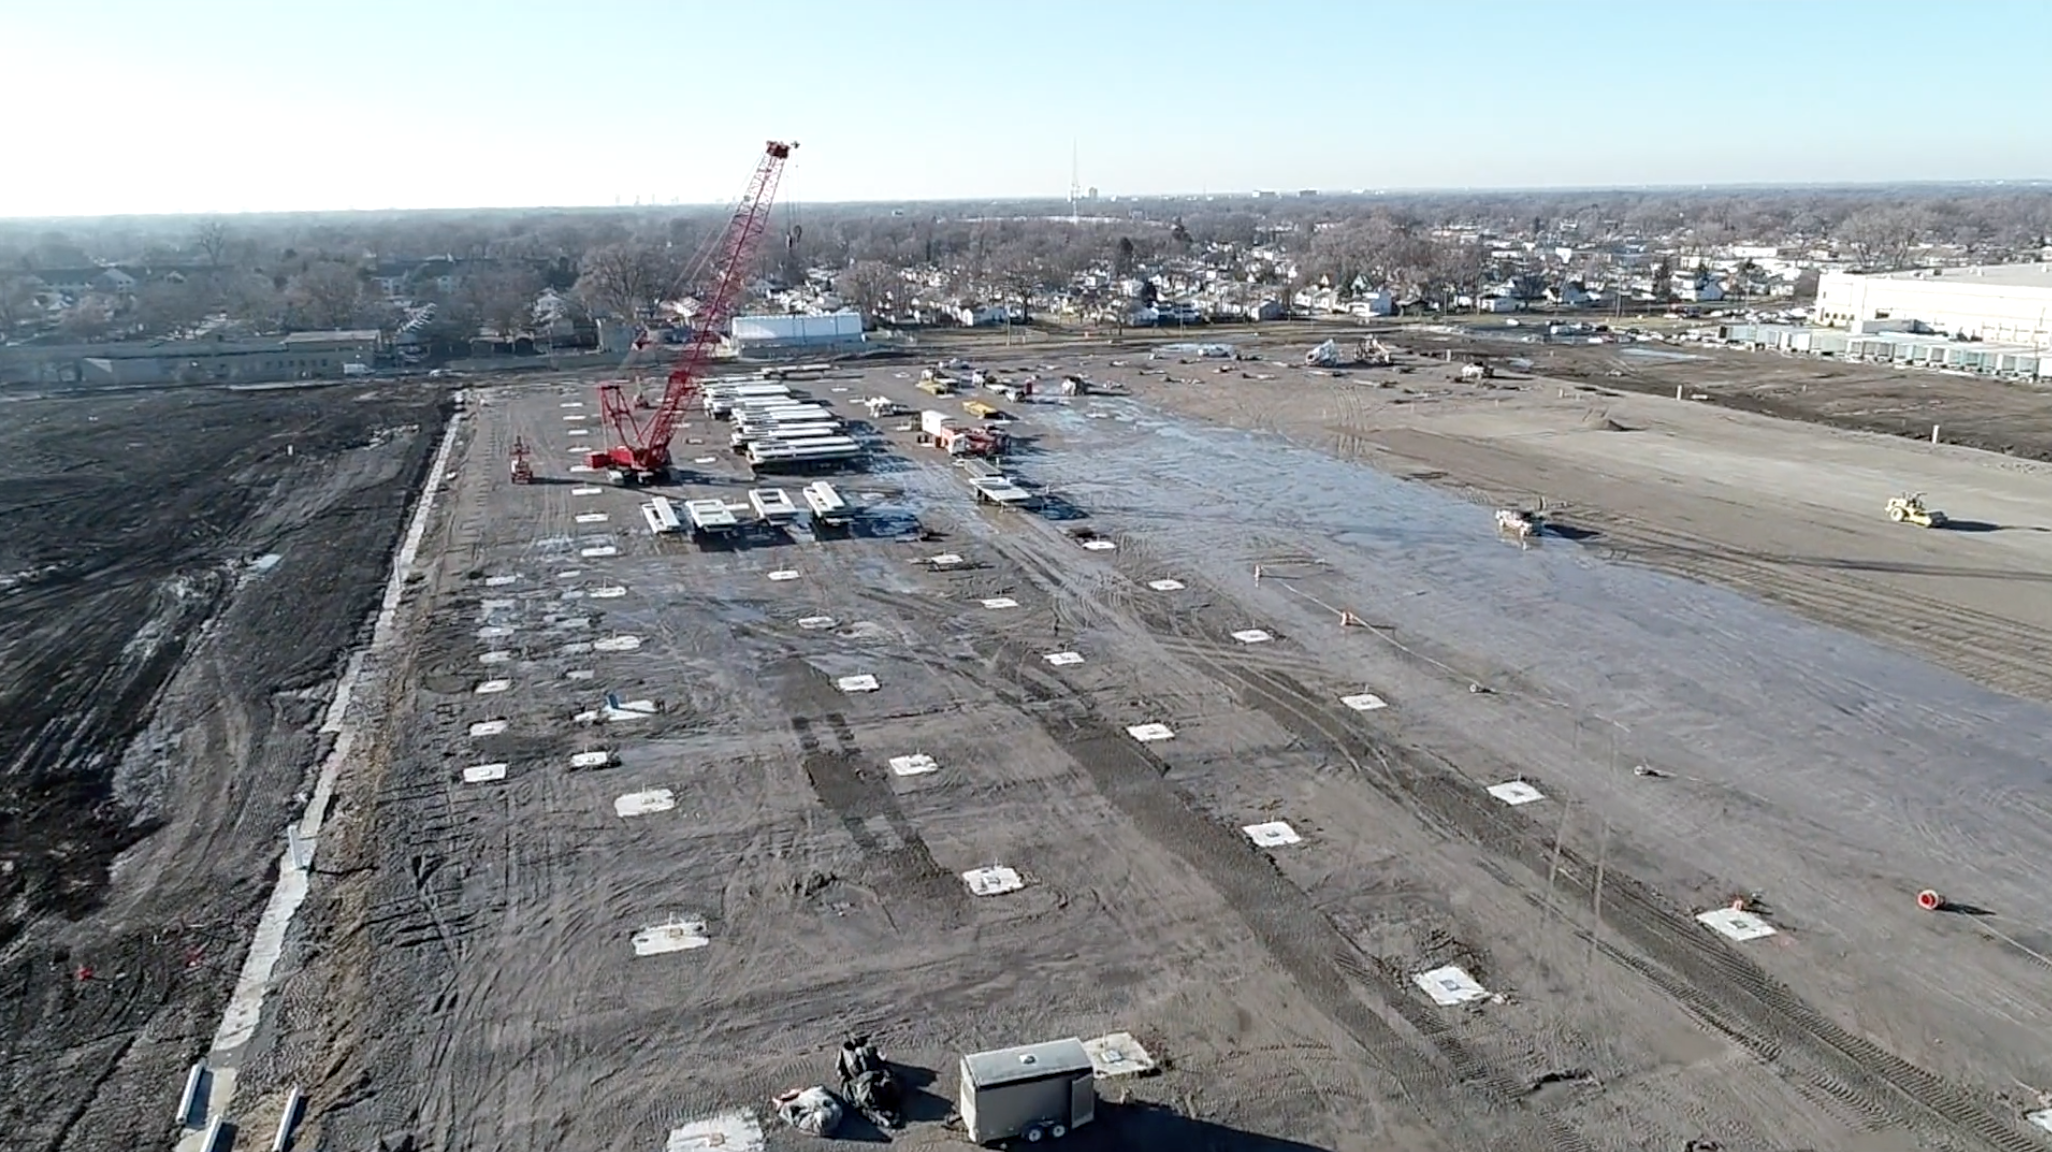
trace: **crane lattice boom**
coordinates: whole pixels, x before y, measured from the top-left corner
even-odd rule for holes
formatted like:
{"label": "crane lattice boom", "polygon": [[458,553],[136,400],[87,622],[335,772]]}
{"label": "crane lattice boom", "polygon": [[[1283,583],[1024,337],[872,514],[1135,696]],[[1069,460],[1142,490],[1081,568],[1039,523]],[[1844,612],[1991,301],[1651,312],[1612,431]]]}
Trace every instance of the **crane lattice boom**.
{"label": "crane lattice boom", "polygon": [[671,462],[670,445],[674,430],[688,402],[700,392],[699,381],[706,363],[740,301],[747,276],[767,227],[783,164],[798,144],[769,141],[716,251],[713,286],[700,311],[691,318],[692,334],[671,368],[663,396],[646,420],[641,419],[620,383],[604,383],[599,388],[603,419],[614,432],[616,443],[608,452],[592,454],[590,465],[606,468],[627,482],[666,474]]}

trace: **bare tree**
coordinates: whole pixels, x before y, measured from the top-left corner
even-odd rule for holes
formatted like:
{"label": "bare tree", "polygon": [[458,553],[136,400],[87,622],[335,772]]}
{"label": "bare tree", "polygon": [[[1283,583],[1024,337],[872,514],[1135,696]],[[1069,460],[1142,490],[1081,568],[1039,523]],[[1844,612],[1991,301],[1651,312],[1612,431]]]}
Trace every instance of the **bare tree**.
{"label": "bare tree", "polygon": [[26,276],[18,275],[0,278],[0,336],[4,336],[20,324],[42,313],[33,282]]}
{"label": "bare tree", "polygon": [[231,241],[230,234],[225,224],[218,220],[208,220],[198,225],[193,237],[193,245],[198,248],[205,257],[209,268],[220,268]]}
{"label": "bare tree", "polygon": [[105,336],[112,327],[115,310],[114,301],[100,295],[88,295],[79,300],[75,305],[66,311],[60,321],[60,328],[65,334],[74,338],[90,340]]}
{"label": "bare tree", "polygon": [[657,304],[674,289],[677,271],[664,249],[640,242],[625,242],[606,245],[586,252],[579,263],[580,274],[576,284],[576,292],[595,309],[630,319],[641,319],[652,313]]}
{"label": "bare tree", "polygon": [[1113,275],[1119,278],[1124,278],[1132,275],[1138,264],[1137,249],[1132,239],[1126,235],[1118,238],[1111,265]]}
{"label": "bare tree", "polygon": [[473,276],[466,281],[458,294],[466,298],[482,324],[495,330],[504,338],[511,339],[532,328],[534,320],[534,306],[541,290],[541,278],[530,268],[516,264],[503,264]]}
{"label": "bare tree", "polygon": [[190,329],[204,319],[208,310],[206,297],[200,285],[175,280],[152,282],[142,288],[136,298],[136,318],[146,331],[155,335],[171,335]]}
{"label": "bare tree", "polygon": [[291,279],[286,295],[299,321],[308,327],[332,329],[345,327],[355,321],[360,314],[364,295],[363,275],[353,266],[338,262],[324,261],[309,264],[306,269]]}
{"label": "bare tree", "polygon": [[905,287],[905,282],[896,270],[886,263],[876,260],[857,261],[835,277],[835,291],[848,303],[867,315],[878,315]]}

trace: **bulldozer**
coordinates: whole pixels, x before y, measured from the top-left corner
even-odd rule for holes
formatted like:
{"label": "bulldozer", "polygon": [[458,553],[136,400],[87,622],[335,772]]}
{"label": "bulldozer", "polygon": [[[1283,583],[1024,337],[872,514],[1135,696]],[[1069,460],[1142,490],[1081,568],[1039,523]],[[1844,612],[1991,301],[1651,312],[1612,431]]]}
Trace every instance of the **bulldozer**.
{"label": "bulldozer", "polygon": [[1930,509],[1926,506],[1923,493],[1910,493],[1890,498],[1886,507],[1886,514],[1891,522],[1908,523],[1927,528],[1941,527],[1948,521],[1944,512]]}

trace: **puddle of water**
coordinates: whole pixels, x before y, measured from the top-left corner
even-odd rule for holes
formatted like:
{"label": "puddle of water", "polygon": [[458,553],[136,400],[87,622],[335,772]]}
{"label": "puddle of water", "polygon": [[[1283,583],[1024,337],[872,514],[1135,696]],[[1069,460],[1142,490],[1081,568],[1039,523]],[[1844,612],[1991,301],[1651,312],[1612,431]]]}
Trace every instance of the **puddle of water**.
{"label": "puddle of water", "polygon": [[[1917,658],[1805,620],[1720,588],[1604,560],[1595,549],[1562,541],[1527,550],[1504,546],[1492,529],[1492,510],[1262,434],[1208,427],[1145,410],[1132,428],[1074,418],[1074,447],[1061,455],[1063,487],[1109,529],[1143,542],[1161,568],[1227,585],[1246,583],[1252,564],[1270,555],[1308,555],[1327,561],[1301,580],[1364,617],[1402,622],[1402,630],[1521,672],[1561,703],[1626,724],[1640,753],[1714,766],[1776,804],[1866,844],[1916,836],[1907,812],[1928,827],[2003,825],[2004,856],[2052,846],[2052,835],[2018,806],[1985,803],[1987,797],[2042,787],[2052,754],[2052,708],[1991,692]],[[1847,815],[1842,800],[1853,787],[1891,798]],[[1220,532],[1221,508],[1248,509],[1249,529]],[[1620,668],[1649,673],[1620,680]]]}

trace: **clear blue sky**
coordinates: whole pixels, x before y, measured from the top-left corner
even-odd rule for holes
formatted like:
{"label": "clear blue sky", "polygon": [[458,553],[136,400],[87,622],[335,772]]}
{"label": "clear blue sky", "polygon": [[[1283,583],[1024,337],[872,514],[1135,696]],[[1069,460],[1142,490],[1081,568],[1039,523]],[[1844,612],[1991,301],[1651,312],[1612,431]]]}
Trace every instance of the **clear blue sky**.
{"label": "clear blue sky", "polygon": [[9,131],[0,137],[0,216],[732,200],[766,137],[799,140],[786,197],[811,202],[1066,194],[1074,142],[1084,183],[1110,194],[1294,189],[1505,187],[2028,178],[2052,175],[2052,73],[2032,61],[2052,39],[2052,2],[1833,0],[1443,0],[1436,2],[1237,0],[781,0],[707,3],[700,0],[0,0],[0,70],[9,92]]}

